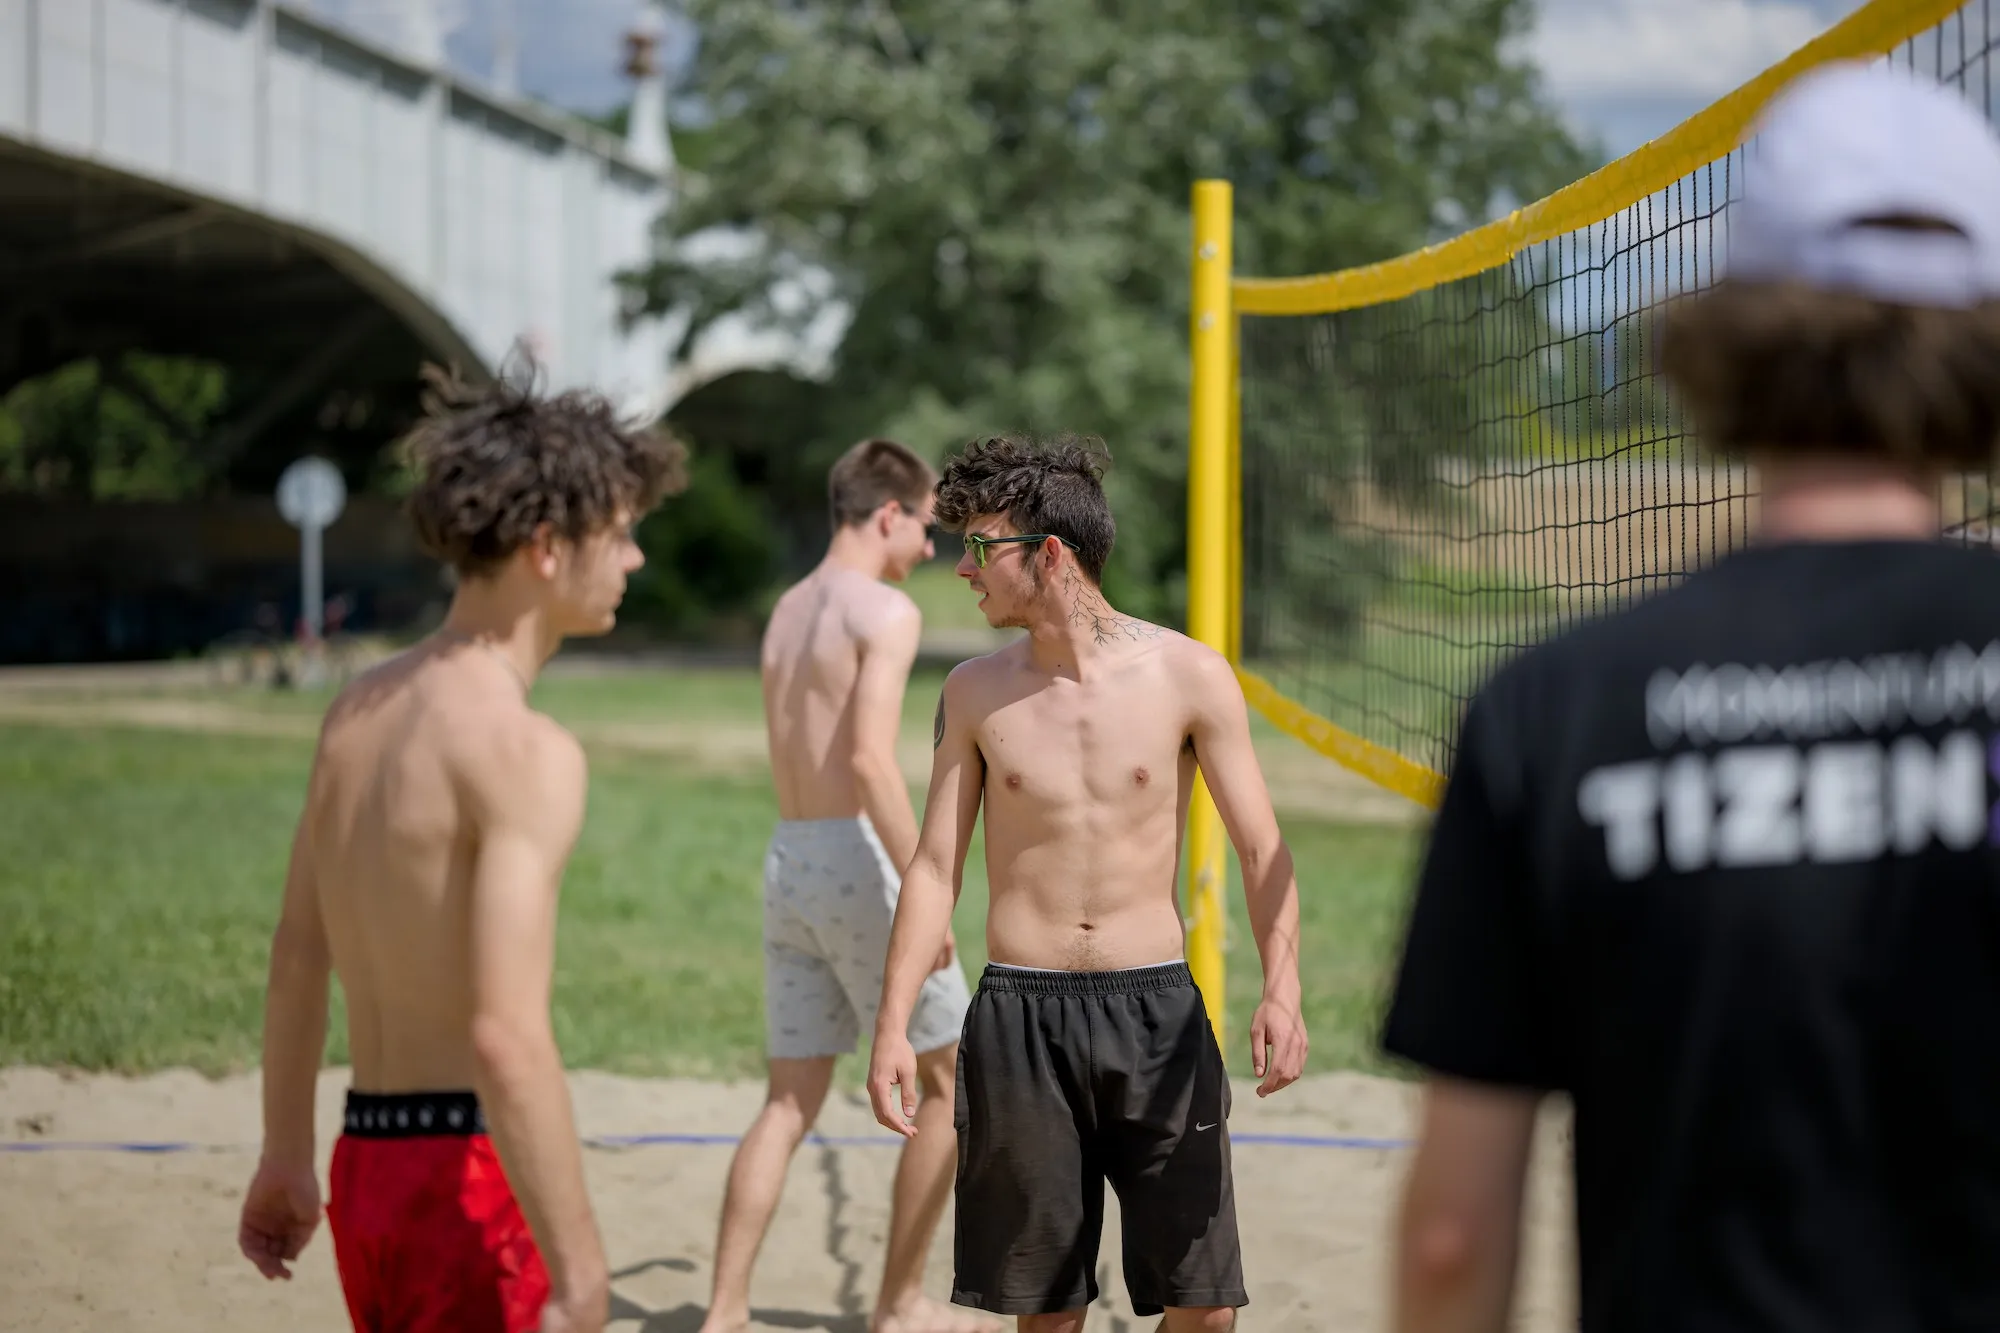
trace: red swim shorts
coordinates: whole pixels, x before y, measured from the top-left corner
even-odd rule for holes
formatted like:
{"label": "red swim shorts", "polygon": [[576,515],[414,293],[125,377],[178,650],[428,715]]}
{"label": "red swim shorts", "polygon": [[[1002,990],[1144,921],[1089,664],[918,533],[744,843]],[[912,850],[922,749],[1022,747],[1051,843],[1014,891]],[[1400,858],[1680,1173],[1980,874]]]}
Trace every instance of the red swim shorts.
{"label": "red swim shorts", "polygon": [[357,1333],[535,1333],[551,1289],[548,1274],[484,1126],[477,1100],[472,1093],[375,1095],[349,1092],[343,1133],[336,1143],[331,1165],[328,1216],[342,1288]]}

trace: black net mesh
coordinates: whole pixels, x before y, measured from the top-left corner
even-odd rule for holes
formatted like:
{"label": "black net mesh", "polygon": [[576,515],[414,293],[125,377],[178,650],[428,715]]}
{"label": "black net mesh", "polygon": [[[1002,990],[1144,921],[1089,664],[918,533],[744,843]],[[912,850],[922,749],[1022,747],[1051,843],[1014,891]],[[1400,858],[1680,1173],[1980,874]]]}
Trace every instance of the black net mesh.
{"label": "black net mesh", "polygon": [[[1462,704],[1500,659],[1569,625],[1663,585],[1742,541],[1755,499],[1751,476],[1701,453],[1658,376],[1651,345],[1653,314],[1667,298],[1708,284],[1755,142],[1595,225],[1534,246],[1499,268],[1388,303],[1325,315],[1241,317],[1242,662],[1287,697],[1350,732],[1439,773],[1449,771]],[[1977,0],[1888,57],[1953,84],[1992,116],[1996,0]],[[1986,540],[1992,477],[1966,477],[1947,488],[1947,520],[1970,539]]]}

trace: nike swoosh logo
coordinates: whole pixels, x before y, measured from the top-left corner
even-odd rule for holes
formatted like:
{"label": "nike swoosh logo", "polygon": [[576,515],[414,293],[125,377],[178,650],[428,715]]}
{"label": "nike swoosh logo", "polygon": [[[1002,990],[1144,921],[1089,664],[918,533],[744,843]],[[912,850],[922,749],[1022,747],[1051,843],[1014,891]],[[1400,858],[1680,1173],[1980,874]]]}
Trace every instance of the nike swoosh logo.
{"label": "nike swoosh logo", "polygon": [[1198,1132],[1214,1128],[1218,1122],[1212,1122],[1206,1125],[1198,1123],[1195,1127]]}

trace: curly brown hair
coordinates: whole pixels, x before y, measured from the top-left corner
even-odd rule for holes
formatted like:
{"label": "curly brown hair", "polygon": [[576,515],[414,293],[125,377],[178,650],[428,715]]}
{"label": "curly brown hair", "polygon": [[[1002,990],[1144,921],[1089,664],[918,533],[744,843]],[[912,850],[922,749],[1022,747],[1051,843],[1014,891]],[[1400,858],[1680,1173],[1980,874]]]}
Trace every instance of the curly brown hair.
{"label": "curly brown hair", "polygon": [[1028,435],[998,435],[975,440],[946,464],[937,488],[936,522],[947,531],[961,531],[978,515],[1005,515],[1021,534],[1040,533],[1057,537],[1072,551],[1081,569],[1094,582],[1100,582],[1115,540],[1115,523],[1101,482],[1109,461],[1109,452],[1098,437],[1066,434],[1045,438]]}
{"label": "curly brown hair", "polygon": [[573,543],[610,526],[623,509],[635,520],[686,487],[685,446],[662,428],[633,428],[620,421],[612,404],[600,394],[580,389],[542,397],[529,376],[504,374],[477,386],[442,368],[426,365],[425,417],[403,441],[406,458],[417,478],[406,507],[424,548],[466,577],[488,575],[529,542],[542,523]]}
{"label": "curly brown hair", "polygon": [[1705,292],[1676,299],[1664,312],[1660,345],[1661,368],[1687,404],[1705,441],[1720,452],[1836,453],[1931,471],[1985,468],[2000,443],[2000,303],[1959,310],[1893,305],[1842,292],[1724,279]]}

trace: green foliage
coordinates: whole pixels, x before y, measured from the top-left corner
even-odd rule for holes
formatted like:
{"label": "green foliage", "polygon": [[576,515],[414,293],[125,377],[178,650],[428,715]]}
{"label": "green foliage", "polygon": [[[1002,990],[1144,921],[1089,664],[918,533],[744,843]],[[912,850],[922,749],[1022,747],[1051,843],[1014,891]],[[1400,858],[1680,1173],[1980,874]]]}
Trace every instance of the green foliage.
{"label": "green foliage", "polygon": [[733,309],[803,328],[812,305],[780,311],[770,297],[778,279],[820,269],[853,314],[829,389],[828,442],[886,433],[941,455],[976,434],[1017,428],[1082,430],[1104,436],[1116,460],[1109,484],[1121,524],[1106,589],[1134,611],[1174,618],[1184,557],[1188,194],[1195,178],[1224,175],[1237,183],[1237,269],[1272,274],[1316,272],[1389,256],[1573,179],[1588,163],[1540,97],[1530,65],[1509,53],[1533,14],[1526,0],[1259,0],[1221,6],[1188,0],[898,0],[894,5],[776,0],[688,0],[703,37],[689,92],[710,110],[705,159],[668,226],[678,236],[737,226],[759,239],[746,259],[725,265],[673,260],[635,278],[653,309],[694,307],[690,336]]}
{"label": "green foliage", "polygon": [[777,569],[778,544],[767,507],[736,478],[725,455],[699,448],[690,453],[688,492],[668,501],[643,522],[637,535],[647,563],[630,579],[623,618],[669,634],[682,636],[717,630],[720,618],[745,609],[767,588]]}
{"label": "green foliage", "polygon": [[213,424],[225,403],[228,377],[221,366],[185,358],[128,353],[111,361],[81,360],[17,386],[0,399],[0,490],[87,498],[98,501],[183,499],[209,491],[219,477],[219,466],[204,458],[196,444]]}

